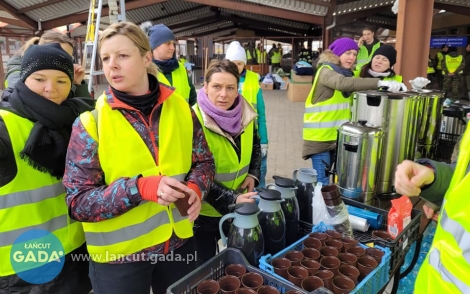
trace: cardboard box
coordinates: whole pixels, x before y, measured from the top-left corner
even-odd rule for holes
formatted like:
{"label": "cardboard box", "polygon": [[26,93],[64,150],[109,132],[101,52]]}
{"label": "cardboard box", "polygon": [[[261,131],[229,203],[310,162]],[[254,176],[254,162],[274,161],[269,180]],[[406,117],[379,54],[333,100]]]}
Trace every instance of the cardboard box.
{"label": "cardboard box", "polygon": [[263,90],[273,90],[273,86],[275,85],[271,84],[268,84],[260,83],[260,88]]}
{"label": "cardboard box", "polygon": [[291,82],[288,86],[287,91],[287,97],[290,101],[295,102],[305,102],[307,97],[309,94],[312,87],[312,85],[310,84],[296,84]]}
{"label": "cardboard box", "polygon": [[312,84],[313,82],[313,76],[300,76],[296,74],[295,73],[292,69],[291,71],[291,83],[296,84]]}

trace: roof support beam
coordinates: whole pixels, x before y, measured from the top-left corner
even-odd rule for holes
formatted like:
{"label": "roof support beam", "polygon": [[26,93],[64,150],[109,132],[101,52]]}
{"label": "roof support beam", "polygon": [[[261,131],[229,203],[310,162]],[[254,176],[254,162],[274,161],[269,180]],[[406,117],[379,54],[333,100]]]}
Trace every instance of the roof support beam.
{"label": "roof support beam", "polygon": [[184,22],[180,22],[176,24],[172,25],[168,25],[168,27],[172,30],[177,30],[181,28],[187,27],[198,24],[201,24],[213,21],[220,21],[217,16],[209,16],[211,17],[202,18],[190,21]]}
{"label": "roof support beam", "polygon": [[[25,27],[24,23],[21,21],[17,19],[8,18],[2,17],[0,17],[0,22],[6,23],[12,25],[20,27]],[[28,29],[32,30],[31,28]]]}
{"label": "roof support beam", "polygon": [[26,16],[18,13],[18,12],[15,8],[4,1],[0,1],[0,8],[4,10],[16,18],[22,23],[21,27],[29,28],[30,29],[37,30],[38,26],[37,22]]}
{"label": "roof support beam", "polygon": [[208,35],[214,34],[218,32],[220,32],[227,31],[231,29],[235,31],[238,28],[232,27],[227,27],[223,28],[219,28],[209,31],[207,31],[190,35],[186,37],[195,37],[193,38],[199,37],[210,36]]}
{"label": "roof support beam", "polygon": [[191,12],[202,9],[208,7],[204,5],[198,5],[198,6],[181,11],[166,15],[162,17],[156,18],[148,21],[155,22],[156,22],[170,18],[176,16],[178,16]]}
{"label": "roof support beam", "polygon": [[385,6],[376,7],[369,9],[365,9],[363,10],[350,13],[342,13],[340,14],[336,13],[337,20],[337,24],[343,24],[355,19],[358,19],[365,18],[372,15],[382,12],[391,8],[393,6],[391,5],[383,5]]}
{"label": "roof support beam", "polygon": [[26,12],[37,9],[41,8],[57,3],[64,1],[62,0],[47,0],[47,1],[33,5],[27,7],[22,9],[18,10],[18,13],[23,14]]}
{"label": "roof support beam", "polygon": [[214,20],[203,22],[201,22],[197,24],[191,25],[193,26],[186,26],[185,28],[181,29],[172,29],[173,33],[175,34],[179,34],[193,31],[201,27],[202,27],[206,26],[210,24],[214,24],[220,22],[220,19],[212,19]]}
{"label": "roof support beam", "polygon": [[292,20],[300,22],[310,23],[317,24],[323,24],[323,16],[320,16],[296,12],[272,7],[260,5],[256,5],[243,2],[236,2],[225,0],[185,0],[183,1],[202,4],[226,9],[235,9],[241,11],[257,14],[265,15],[270,16],[277,16],[281,18]]}
{"label": "roof support beam", "polygon": [[[50,20],[42,23],[42,28],[45,30],[51,29],[60,26],[77,22],[84,22],[88,20],[88,11],[84,12],[85,13],[74,14],[55,19]],[[128,11],[160,3],[166,2],[168,0],[134,0],[125,3],[125,7],[126,11]],[[101,16],[109,16],[109,7],[103,7],[102,9]]]}
{"label": "roof support beam", "polygon": [[[223,20],[227,20],[236,23],[244,24],[248,26],[269,27],[281,30],[294,32],[299,30],[300,29],[289,27],[284,26],[277,24],[276,24],[269,22],[262,22],[250,19],[239,17],[222,15],[221,18]],[[295,34],[301,34],[299,33],[292,33]]]}
{"label": "roof support beam", "polygon": [[324,1],[320,0],[300,0],[300,1],[322,6],[331,7],[332,4],[329,2]]}
{"label": "roof support beam", "polygon": [[434,1],[434,7],[435,9],[444,10],[458,14],[466,15],[470,16],[470,9],[469,7],[453,5],[442,3]]}

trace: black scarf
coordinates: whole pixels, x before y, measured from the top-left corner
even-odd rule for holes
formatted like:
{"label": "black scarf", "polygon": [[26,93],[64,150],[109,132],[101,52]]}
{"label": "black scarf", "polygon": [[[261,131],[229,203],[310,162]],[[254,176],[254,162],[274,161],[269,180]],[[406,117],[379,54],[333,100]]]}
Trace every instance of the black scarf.
{"label": "black scarf", "polygon": [[158,82],[155,76],[151,74],[148,74],[149,83],[149,87],[150,93],[144,95],[136,96],[128,95],[127,93],[121,92],[111,87],[114,95],[117,99],[130,106],[140,111],[148,116],[151,112],[155,105],[157,104],[159,96],[159,87]]}
{"label": "black scarf", "polygon": [[[334,71],[346,77],[352,77],[354,73],[349,69],[344,68],[338,65],[333,63],[326,62],[322,65],[327,65],[332,67]],[[351,92],[342,92],[343,97],[348,98],[351,96]]]}
{"label": "black scarf", "polygon": [[177,59],[176,61],[176,57],[172,57],[171,59],[165,61],[155,60],[154,61],[155,63],[163,74],[168,74],[172,72],[178,68],[179,67],[179,63]]}
{"label": "black scarf", "polygon": [[69,98],[59,105],[37,94],[29,89],[22,81],[18,81],[15,86],[8,100],[15,113],[35,123],[25,144],[24,148],[20,153],[21,158],[28,162],[32,167],[42,172],[46,172],[59,179],[62,178],[65,170],[65,162],[67,149],[71,134],[73,124],[76,118],[83,112],[93,110],[95,102],[92,98]]}

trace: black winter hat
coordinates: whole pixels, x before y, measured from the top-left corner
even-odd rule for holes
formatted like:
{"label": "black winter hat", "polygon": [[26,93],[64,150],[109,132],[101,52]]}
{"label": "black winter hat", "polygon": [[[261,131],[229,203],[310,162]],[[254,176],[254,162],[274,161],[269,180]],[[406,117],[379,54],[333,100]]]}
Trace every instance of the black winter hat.
{"label": "black winter hat", "polygon": [[39,45],[34,45],[27,49],[23,56],[21,67],[20,76],[21,81],[24,82],[28,76],[37,71],[49,69],[62,71],[67,75],[73,85],[74,73],[73,59],[67,52],[63,50],[59,43],[49,43],[51,44]]}
{"label": "black winter hat", "polygon": [[375,51],[372,57],[373,58],[377,55],[381,55],[387,57],[390,63],[390,67],[392,67],[396,62],[397,50],[396,52],[395,48],[389,45],[382,45]]}

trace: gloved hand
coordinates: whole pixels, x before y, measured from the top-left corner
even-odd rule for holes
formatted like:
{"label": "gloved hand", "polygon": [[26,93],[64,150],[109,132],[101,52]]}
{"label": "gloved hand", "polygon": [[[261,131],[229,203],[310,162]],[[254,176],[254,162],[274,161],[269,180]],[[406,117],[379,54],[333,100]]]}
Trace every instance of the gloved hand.
{"label": "gloved hand", "polygon": [[431,82],[429,79],[422,77],[418,77],[414,79],[409,81],[412,86],[412,89],[419,90],[420,90],[425,87],[425,86]]}
{"label": "gloved hand", "polygon": [[266,157],[268,149],[268,144],[261,144],[261,153],[263,158]]}
{"label": "gloved hand", "polygon": [[379,88],[384,87],[388,87],[388,91],[394,92],[403,91],[407,91],[407,87],[402,83],[401,83],[394,81],[384,81],[382,80],[378,82],[378,86]]}

